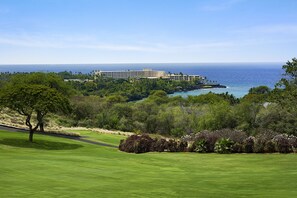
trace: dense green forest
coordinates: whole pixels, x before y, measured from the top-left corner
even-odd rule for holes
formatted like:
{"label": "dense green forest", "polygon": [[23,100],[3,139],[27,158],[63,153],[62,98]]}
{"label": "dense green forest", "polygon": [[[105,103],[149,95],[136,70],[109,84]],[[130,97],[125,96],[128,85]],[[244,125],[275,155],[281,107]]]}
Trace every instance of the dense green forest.
{"label": "dense green forest", "polygon": [[[58,115],[58,123],[64,126],[76,126],[95,127],[142,133],[156,133],[164,136],[181,137],[188,134],[197,133],[204,130],[234,129],[243,131],[246,135],[255,135],[267,130],[275,132],[297,135],[297,113],[296,109],[297,89],[297,59],[294,58],[283,66],[284,78],[277,82],[274,90],[264,86],[251,88],[248,94],[239,99],[227,93],[223,94],[209,93],[205,95],[193,96],[187,98],[167,96],[168,94],[178,90],[185,90],[193,88],[198,82],[174,81],[159,79],[139,79],[119,80],[99,78],[93,81],[90,75],[80,74],[74,74],[70,72],[52,73],[1,73],[0,78],[1,93],[0,100],[2,107],[8,107],[21,113],[31,116],[41,111],[43,115],[54,113]],[[20,106],[21,100],[30,95],[51,102],[52,106],[47,106],[39,101],[31,99]],[[50,91],[44,87],[55,90],[55,92],[50,92],[52,98],[33,92],[20,91],[26,89],[37,90],[43,89],[48,92]],[[10,101],[7,97],[12,96],[10,92],[20,93],[19,101]],[[41,126],[46,125],[46,119],[41,118],[36,129]],[[64,79],[75,79],[82,80],[65,82]],[[55,97],[55,101],[50,100]]]}

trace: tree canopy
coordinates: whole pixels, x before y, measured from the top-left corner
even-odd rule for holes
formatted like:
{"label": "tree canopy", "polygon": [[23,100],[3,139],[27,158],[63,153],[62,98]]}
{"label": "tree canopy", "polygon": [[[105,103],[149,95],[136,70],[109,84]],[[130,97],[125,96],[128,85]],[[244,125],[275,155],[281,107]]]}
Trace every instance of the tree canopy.
{"label": "tree canopy", "polygon": [[[63,96],[63,94],[56,89],[42,84],[34,84],[24,83],[27,81],[22,78],[19,78],[19,83],[14,83],[14,80],[4,86],[1,90],[0,98],[0,102],[1,106],[8,107],[9,109],[17,111],[20,114],[26,117],[26,124],[29,128],[30,132],[29,141],[33,142],[33,134],[39,126],[43,125],[43,119],[49,112],[53,113],[62,112],[70,112],[70,107],[69,102],[67,97]],[[36,126],[33,126],[31,120],[32,116],[34,113],[36,114],[37,122]]]}

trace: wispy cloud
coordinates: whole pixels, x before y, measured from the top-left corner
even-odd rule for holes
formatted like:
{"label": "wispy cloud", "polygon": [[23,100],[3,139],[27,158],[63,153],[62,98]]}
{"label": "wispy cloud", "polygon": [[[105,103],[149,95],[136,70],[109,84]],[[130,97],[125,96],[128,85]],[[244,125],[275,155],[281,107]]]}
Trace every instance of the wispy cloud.
{"label": "wispy cloud", "polygon": [[271,25],[266,25],[249,27],[233,31],[236,33],[240,33],[255,34],[280,34],[278,33],[286,34],[296,34],[297,32],[297,24],[275,24]]}
{"label": "wispy cloud", "polygon": [[107,43],[102,43],[90,38],[86,37],[64,36],[56,36],[43,38],[38,36],[18,36],[14,37],[0,36],[0,44],[24,47],[37,48],[63,48],[65,49],[70,48],[89,49],[93,49],[113,51],[144,51],[142,52],[149,51],[159,51],[161,46],[155,45],[131,45]]}
{"label": "wispy cloud", "polygon": [[46,48],[69,49],[86,49],[106,51],[146,52],[175,52],[184,50],[189,51],[202,50],[216,48],[225,48],[234,45],[232,42],[218,41],[198,42],[198,41],[190,43],[166,43],[156,43],[144,42],[140,41],[133,44],[106,43],[99,42],[95,38],[91,38],[86,36],[47,36],[42,37],[38,36],[6,36],[0,35],[0,45],[8,45],[20,47],[39,48]]}
{"label": "wispy cloud", "polygon": [[[114,42],[110,43],[101,41],[93,37],[82,35],[71,35],[67,36],[63,35],[8,35],[0,35],[0,45],[6,45],[44,50],[49,49],[62,49],[66,50],[71,49],[88,50],[92,50],[118,52],[137,52],[167,54],[172,54],[184,52],[197,52],[212,51],[233,49],[237,49],[240,47],[244,47],[259,46],[269,44],[279,44],[291,42],[293,38],[273,39],[265,39],[245,36],[239,33],[240,37],[229,39],[223,39],[203,41],[196,40],[191,42],[167,43],[158,43],[139,41],[124,43],[120,42]],[[250,28],[260,32],[268,31],[271,32],[278,32],[280,27],[276,28],[271,28],[266,29],[256,28]],[[297,32],[297,27],[288,25],[287,30],[293,30]],[[292,42],[296,42],[296,38],[295,40]]]}
{"label": "wispy cloud", "polygon": [[207,11],[220,11],[229,9],[234,6],[246,0],[219,0],[221,1],[216,1],[210,4],[204,5],[201,7],[202,10]]}
{"label": "wispy cloud", "polygon": [[234,43],[229,41],[215,41],[217,42],[212,41],[211,42],[197,43],[189,45],[188,45],[182,48],[197,49],[214,48],[229,47],[234,46]]}
{"label": "wispy cloud", "polygon": [[88,49],[108,50],[111,51],[133,51],[154,52],[161,50],[157,47],[144,46],[130,45],[112,44],[96,44],[90,45],[86,44],[88,45],[76,45],[75,47],[79,48]]}
{"label": "wispy cloud", "polygon": [[24,39],[20,39],[6,38],[2,38],[4,37],[0,38],[0,44],[11,45],[15,46],[32,47],[58,47],[58,46],[52,43],[48,42],[44,42],[33,40],[35,41]]}

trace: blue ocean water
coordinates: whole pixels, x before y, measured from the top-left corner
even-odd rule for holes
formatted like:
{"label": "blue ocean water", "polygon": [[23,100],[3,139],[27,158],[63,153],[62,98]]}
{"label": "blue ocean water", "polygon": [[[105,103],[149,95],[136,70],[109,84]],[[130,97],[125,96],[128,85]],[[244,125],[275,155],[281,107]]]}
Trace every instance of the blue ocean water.
{"label": "blue ocean water", "polygon": [[195,74],[205,76],[210,80],[227,86],[227,88],[206,89],[196,90],[185,92],[178,92],[173,94],[174,96],[179,95],[185,97],[189,95],[198,95],[207,93],[210,91],[217,93],[223,93],[227,92],[236,96],[237,97],[241,97],[248,93],[248,90],[252,87],[263,85],[273,88],[282,76],[282,65],[285,63],[191,63],[153,64],[149,64],[79,64],[35,65],[0,65],[0,72],[31,72],[35,71],[52,72],[69,71],[76,72],[89,73],[95,70],[126,70],[150,68],[158,70],[163,70],[168,72],[177,73],[181,72],[185,74]]}

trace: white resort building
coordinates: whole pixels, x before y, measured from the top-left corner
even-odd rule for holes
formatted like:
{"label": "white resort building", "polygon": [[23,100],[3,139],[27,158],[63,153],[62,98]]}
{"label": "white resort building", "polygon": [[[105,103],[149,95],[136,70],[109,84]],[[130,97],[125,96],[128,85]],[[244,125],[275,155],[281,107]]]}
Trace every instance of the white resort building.
{"label": "white resort building", "polygon": [[141,70],[135,70],[117,71],[106,71],[96,70],[94,71],[94,75],[98,77],[98,76],[102,77],[118,79],[138,78],[162,78],[167,76],[166,72],[164,71],[155,71],[151,69],[145,69]]}
{"label": "white resort building", "polygon": [[198,75],[194,75],[174,74],[169,74],[164,71],[157,71],[150,69],[144,69],[142,70],[136,70],[116,71],[108,71],[94,70],[94,74],[95,78],[98,77],[108,78],[121,79],[138,78],[138,79],[142,78],[146,78],[153,79],[160,78],[174,80],[189,81],[193,81],[197,79],[199,80],[203,80],[206,78],[205,77]]}
{"label": "white resort building", "polygon": [[205,78],[205,77],[198,75],[192,75],[176,74],[168,74],[167,77],[168,78],[172,80],[183,81],[189,81],[200,80],[204,80]]}

